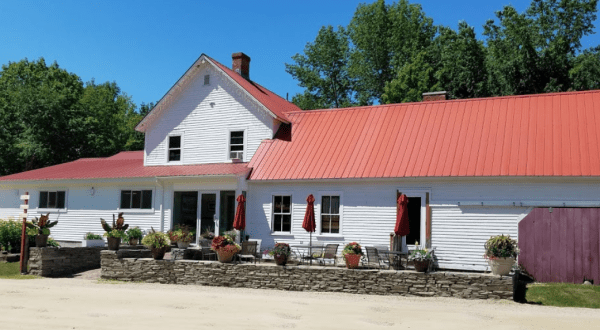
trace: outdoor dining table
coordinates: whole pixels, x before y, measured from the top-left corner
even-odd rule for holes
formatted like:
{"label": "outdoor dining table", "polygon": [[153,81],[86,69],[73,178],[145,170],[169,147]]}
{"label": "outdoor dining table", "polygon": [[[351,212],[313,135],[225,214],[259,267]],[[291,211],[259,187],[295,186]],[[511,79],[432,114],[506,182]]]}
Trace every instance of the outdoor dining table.
{"label": "outdoor dining table", "polygon": [[[291,245],[290,247],[296,250],[296,253],[300,255],[301,259],[309,259],[312,266],[312,260],[316,258],[313,257],[313,250],[317,250],[323,251],[324,247],[323,245]],[[306,250],[308,251],[308,255],[306,255],[302,252]]]}
{"label": "outdoor dining table", "polygon": [[402,259],[403,257],[407,258],[408,256],[408,252],[401,251],[379,250],[378,249],[378,253],[382,255],[385,259],[389,260],[390,264],[390,266],[394,268],[395,269],[403,269],[407,268],[402,265]]}

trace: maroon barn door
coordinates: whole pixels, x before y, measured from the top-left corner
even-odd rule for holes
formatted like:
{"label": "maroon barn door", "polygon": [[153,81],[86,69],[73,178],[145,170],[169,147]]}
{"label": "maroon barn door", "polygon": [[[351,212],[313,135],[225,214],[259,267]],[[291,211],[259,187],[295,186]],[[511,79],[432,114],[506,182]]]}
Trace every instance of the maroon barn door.
{"label": "maroon barn door", "polygon": [[520,250],[519,263],[540,282],[560,282],[581,283],[586,279],[593,280],[594,284],[600,284],[600,208],[536,208],[519,223],[518,245]]}

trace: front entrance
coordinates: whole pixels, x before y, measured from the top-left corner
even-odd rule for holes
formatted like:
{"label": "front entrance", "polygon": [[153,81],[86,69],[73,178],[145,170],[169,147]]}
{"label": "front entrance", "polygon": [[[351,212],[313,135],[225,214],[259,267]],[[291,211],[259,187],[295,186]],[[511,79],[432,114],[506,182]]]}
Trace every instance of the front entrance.
{"label": "front entrance", "polygon": [[235,215],[236,203],[235,191],[174,191],[173,218],[172,229],[176,229],[179,226],[185,225],[196,234],[195,237],[199,236],[204,232],[209,231],[218,235],[233,229],[233,223]]}
{"label": "front entrance", "polygon": [[173,222],[173,229],[183,226],[188,228],[195,233],[197,229],[198,207],[198,192],[194,191],[186,191],[184,192],[174,192]]}

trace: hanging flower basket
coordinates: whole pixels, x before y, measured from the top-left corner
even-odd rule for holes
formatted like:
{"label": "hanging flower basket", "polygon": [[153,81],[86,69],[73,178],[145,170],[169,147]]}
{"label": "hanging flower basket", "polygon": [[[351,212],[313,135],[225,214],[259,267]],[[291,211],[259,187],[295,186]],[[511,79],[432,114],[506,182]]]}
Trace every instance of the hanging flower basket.
{"label": "hanging flower basket", "polygon": [[350,269],[355,269],[359,266],[362,255],[358,254],[346,254],[344,256],[347,268]]}

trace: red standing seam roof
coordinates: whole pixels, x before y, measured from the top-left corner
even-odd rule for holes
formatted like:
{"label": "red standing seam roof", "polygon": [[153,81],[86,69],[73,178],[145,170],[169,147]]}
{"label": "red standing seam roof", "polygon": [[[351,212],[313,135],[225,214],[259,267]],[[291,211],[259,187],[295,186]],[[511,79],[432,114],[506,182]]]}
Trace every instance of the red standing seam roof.
{"label": "red standing seam roof", "polygon": [[294,104],[288,101],[253,81],[246,79],[236,72],[210,57],[205,55],[208,58],[218,67],[222,70],[251,95],[256,99],[270,111],[279,119],[285,122],[288,121],[286,113],[293,111],[301,111],[301,109]]}
{"label": "red standing seam roof", "polygon": [[143,150],[134,152],[123,152],[108,158],[84,158],[71,162],[43,168],[0,177],[0,182],[32,180],[57,180],[80,179],[98,179],[131,178],[165,177],[188,176],[243,175],[249,172],[248,163],[229,163],[164,166],[143,166]]}
{"label": "red standing seam roof", "polygon": [[575,176],[600,176],[600,91],[588,91],[460,100],[437,101],[323,110],[288,112],[287,116],[292,124],[292,141],[264,140],[250,164],[253,169],[249,180],[291,180],[422,177]]}

